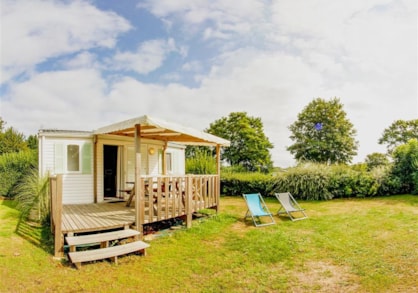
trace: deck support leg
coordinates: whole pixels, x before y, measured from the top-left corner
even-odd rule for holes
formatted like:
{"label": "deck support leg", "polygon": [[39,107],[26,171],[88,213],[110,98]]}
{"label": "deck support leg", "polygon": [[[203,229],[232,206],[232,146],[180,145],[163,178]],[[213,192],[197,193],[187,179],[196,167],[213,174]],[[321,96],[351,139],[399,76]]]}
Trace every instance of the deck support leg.
{"label": "deck support leg", "polygon": [[118,257],[116,256],[112,257],[109,259],[117,265],[118,263]]}

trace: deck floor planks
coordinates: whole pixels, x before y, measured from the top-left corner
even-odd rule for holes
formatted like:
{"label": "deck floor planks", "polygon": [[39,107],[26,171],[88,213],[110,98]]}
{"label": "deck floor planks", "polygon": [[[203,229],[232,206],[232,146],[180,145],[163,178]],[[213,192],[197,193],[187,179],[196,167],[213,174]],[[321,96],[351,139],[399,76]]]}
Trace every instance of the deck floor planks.
{"label": "deck floor planks", "polygon": [[71,223],[72,224],[71,227],[73,230],[81,230],[81,231],[85,230],[85,225],[81,219],[80,218],[80,212],[78,209],[78,205],[71,205],[67,206],[64,206],[63,208],[66,213],[63,215],[68,215],[69,220]]}
{"label": "deck floor planks", "polygon": [[112,219],[111,216],[117,214],[118,210],[113,207],[114,204],[96,204],[91,206],[83,206],[83,214],[82,218],[87,224],[88,222],[88,227],[94,227],[106,229],[116,227],[121,225],[121,223],[125,223],[125,219],[117,218]]}
{"label": "deck floor planks", "polygon": [[93,210],[84,204],[83,206],[78,207],[79,216],[79,220],[83,222],[84,228],[84,229],[88,229],[91,227],[98,227],[103,226],[103,221],[100,221],[97,217],[94,208]]}
{"label": "deck floor planks", "polygon": [[73,218],[72,213],[70,207],[66,206],[63,206],[62,224],[62,231],[64,232],[78,230],[78,226],[76,222],[74,220],[74,216]]}
{"label": "deck floor planks", "polygon": [[116,203],[103,203],[99,204],[73,205],[63,205],[63,214],[62,229],[64,233],[73,232],[86,232],[101,229],[108,229],[122,227],[133,224],[135,219],[134,209],[130,209]]}
{"label": "deck floor planks", "polygon": [[[134,225],[135,221],[135,207],[126,207],[124,202],[119,203],[80,204],[63,205],[62,227],[62,231],[64,234],[71,233],[79,233],[118,228]],[[174,215],[173,207],[176,212],[176,204],[180,205],[180,201],[175,203],[169,201],[176,201],[179,199],[171,198],[165,200],[168,202],[161,201],[164,212],[162,210],[159,218],[154,214],[150,222],[149,215],[150,210],[149,207],[145,207],[145,216],[144,223],[146,223],[159,221],[186,214],[185,213],[184,207],[181,207],[180,214],[176,213]],[[193,207],[193,211],[199,210],[198,206],[204,204],[194,200],[192,203]]]}

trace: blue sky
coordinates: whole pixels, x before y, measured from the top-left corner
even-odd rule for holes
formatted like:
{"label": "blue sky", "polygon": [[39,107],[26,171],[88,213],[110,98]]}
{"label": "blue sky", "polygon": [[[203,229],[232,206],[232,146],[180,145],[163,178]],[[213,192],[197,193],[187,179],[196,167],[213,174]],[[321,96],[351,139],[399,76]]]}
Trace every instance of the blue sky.
{"label": "blue sky", "polygon": [[418,118],[417,67],[417,4],[415,0],[352,0],[276,0],[223,0],[99,1],[17,1],[1,0],[1,62],[0,115],[7,123],[27,135],[36,133],[41,128],[91,130],[115,122],[147,114],[203,130],[216,120],[232,112],[245,111],[248,115],[261,118],[267,135],[275,147],[271,152],[275,165],[285,167],[294,164],[292,157],[285,149],[292,143],[288,127],[307,104],[317,97],[327,99],[339,97],[350,120],[356,129],[360,148],[354,162],[362,161],[371,152],[384,152],[385,148],[377,143],[384,129],[397,119],[409,120]]}

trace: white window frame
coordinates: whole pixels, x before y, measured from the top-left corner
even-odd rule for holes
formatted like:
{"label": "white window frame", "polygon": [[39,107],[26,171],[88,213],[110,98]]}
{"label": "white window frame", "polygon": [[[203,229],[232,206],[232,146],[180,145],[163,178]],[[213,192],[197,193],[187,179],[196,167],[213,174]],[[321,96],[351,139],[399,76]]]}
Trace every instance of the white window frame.
{"label": "white window frame", "polygon": [[[82,148],[80,143],[69,143],[65,144],[65,169],[66,173],[78,174],[82,172]],[[77,146],[78,148],[78,170],[69,170],[69,164],[70,160],[69,159],[69,147],[72,146]]]}

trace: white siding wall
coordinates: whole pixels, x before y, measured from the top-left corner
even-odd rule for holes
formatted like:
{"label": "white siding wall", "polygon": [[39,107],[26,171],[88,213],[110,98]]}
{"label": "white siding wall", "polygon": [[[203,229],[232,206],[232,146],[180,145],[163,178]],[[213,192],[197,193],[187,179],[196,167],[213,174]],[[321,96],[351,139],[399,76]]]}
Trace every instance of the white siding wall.
{"label": "white siding wall", "polygon": [[[119,146],[121,162],[120,166],[119,183],[118,189],[132,187],[125,182],[130,182],[135,180],[135,156],[133,139],[113,136],[103,136],[98,137],[96,149],[97,197],[97,201],[101,203],[104,199],[103,192],[103,145],[115,145]],[[92,169],[91,174],[73,173],[64,172],[63,181],[63,204],[82,204],[94,202],[94,173]],[[79,144],[80,146],[86,143],[90,143],[94,149],[93,137],[79,138],[44,136],[40,136],[40,144],[39,165],[41,174],[56,174],[57,167],[55,165],[56,161],[55,154],[57,144],[64,147],[69,144]],[[142,158],[141,171],[141,175],[152,175],[157,176],[162,174],[160,152],[163,148],[163,142],[157,142],[144,140],[141,149]],[[178,145],[170,145],[166,151],[172,154],[172,171],[170,175],[185,175],[185,159],[184,146]],[[150,147],[155,148],[155,152],[152,156],[147,152]],[[91,166],[93,166],[93,155],[91,158]]]}
{"label": "white siding wall", "polygon": [[172,147],[167,149],[167,152],[170,152],[172,155],[172,171],[170,175],[184,175],[185,173],[185,154],[184,147]]}
{"label": "white siding wall", "polygon": [[[93,169],[91,174],[71,173],[64,172],[63,179],[63,204],[71,204],[92,203],[94,202],[93,187]],[[68,138],[42,137],[40,141],[42,145],[40,149],[40,171],[43,176],[48,173],[51,175],[57,174],[55,155],[55,145],[61,145],[64,147],[69,144],[78,144],[81,146],[85,143],[92,143],[92,139],[88,138],[73,138],[75,139]],[[91,166],[93,166],[93,155],[91,158]]]}

